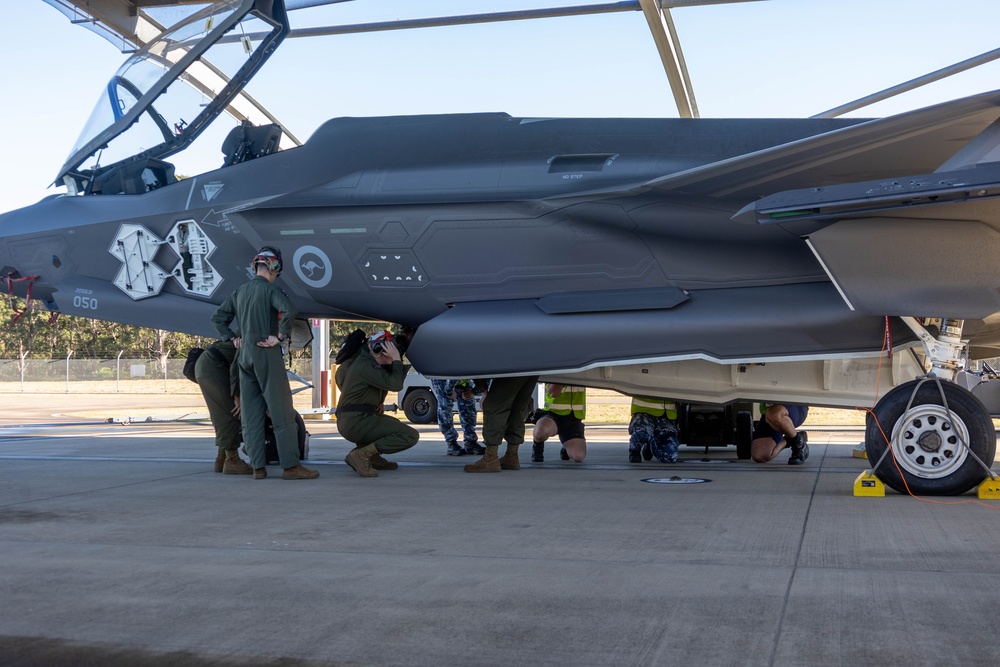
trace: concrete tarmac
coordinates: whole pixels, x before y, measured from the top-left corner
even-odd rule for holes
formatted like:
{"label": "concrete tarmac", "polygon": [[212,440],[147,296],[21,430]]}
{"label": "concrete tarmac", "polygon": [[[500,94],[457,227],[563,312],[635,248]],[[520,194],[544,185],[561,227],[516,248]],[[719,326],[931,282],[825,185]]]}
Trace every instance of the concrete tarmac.
{"label": "concrete tarmac", "polygon": [[530,444],[521,451],[522,470],[468,475],[461,468],[474,457],[448,457],[437,429],[421,427],[421,442],[396,457],[401,468],[362,480],[342,462],[349,449],[332,422],[310,421],[310,466],[321,470],[318,480],[284,482],[276,465],[266,480],[212,473],[214,446],[211,426],[176,422],[103,424],[95,413],[161,416],[186,412],[163,397],[2,395],[0,428],[0,665],[984,665],[1000,663],[1000,622],[991,578],[1000,572],[997,531],[1000,501],[979,502],[974,495],[925,501],[888,491],[885,498],[855,498],[852,481],[868,463],[850,454],[862,436],[859,429],[813,428],[807,464],[788,467],[785,454],[767,465],[737,460],[734,449],[682,449],[680,464],[628,463],[625,425],[588,427],[589,455],[583,464],[559,461],[558,444],[549,442],[544,464],[530,464]]}

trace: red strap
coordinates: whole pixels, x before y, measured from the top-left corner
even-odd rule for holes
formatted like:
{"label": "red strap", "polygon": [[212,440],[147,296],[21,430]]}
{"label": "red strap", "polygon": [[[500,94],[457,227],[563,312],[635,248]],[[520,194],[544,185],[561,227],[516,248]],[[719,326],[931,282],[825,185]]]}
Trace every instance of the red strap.
{"label": "red strap", "polygon": [[[13,324],[17,323],[21,316],[29,310],[31,300],[34,281],[39,277],[35,275],[13,278],[13,271],[4,276],[7,282],[11,308],[15,315],[11,323]],[[25,303],[24,309],[18,309],[14,300],[13,283],[22,281],[28,281]]]}

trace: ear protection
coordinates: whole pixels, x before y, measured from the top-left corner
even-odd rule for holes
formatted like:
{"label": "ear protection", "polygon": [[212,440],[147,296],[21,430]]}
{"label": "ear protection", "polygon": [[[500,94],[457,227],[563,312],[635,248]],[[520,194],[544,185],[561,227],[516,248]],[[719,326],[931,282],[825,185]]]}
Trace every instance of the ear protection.
{"label": "ear protection", "polygon": [[383,353],[385,349],[384,343],[393,341],[394,339],[392,334],[386,330],[382,330],[369,337],[368,344],[369,349],[375,356]]}
{"label": "ear protection", "polygon": [[257,266],[263,264],[269,272],[275,273],[280,275],[283,265],[280,251],[274,247],[266,246],[261,248],[251,262],[250,267],[252,271],[256,271]]}

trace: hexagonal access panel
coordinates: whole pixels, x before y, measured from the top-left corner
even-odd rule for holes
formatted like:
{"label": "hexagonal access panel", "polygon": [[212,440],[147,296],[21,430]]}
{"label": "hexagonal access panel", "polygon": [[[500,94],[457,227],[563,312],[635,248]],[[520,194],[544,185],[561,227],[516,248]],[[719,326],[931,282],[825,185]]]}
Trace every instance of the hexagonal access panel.
{"label": "hexagonal access panel", "polygon": [[391,221],[384,224],[380,232],[380,238],[384,243],[396,245],[405,243],[409,235],[402,223],[398,221]]}
{"label": "hexagonal access panel", "polygon": [[367,252],[360,262],[359,266],[368,283],[375,287],[401,287],[406,288],[421,287],[427,283],[428,279],[422,267],[413,252],[409,250],[399,251],[372,250]]}
{"label": "hexagonal access panel", "polygon": [[215,251],[216,246],[198,224],[192,219],[177,222],[168,234],[166,242],[180,259],[170,272],[186,292],[201,296],[210,296],[222,282],[222,278],[215,271],[208,258]]}
{"label": "hexagonal access panel", "polygon": [[134,224],[122,224],[108,251],[123,264],[113,283],[135,300],[145,298],[159,294],[167,276],[166,272],[151,260],[164,242],[142,225]]}

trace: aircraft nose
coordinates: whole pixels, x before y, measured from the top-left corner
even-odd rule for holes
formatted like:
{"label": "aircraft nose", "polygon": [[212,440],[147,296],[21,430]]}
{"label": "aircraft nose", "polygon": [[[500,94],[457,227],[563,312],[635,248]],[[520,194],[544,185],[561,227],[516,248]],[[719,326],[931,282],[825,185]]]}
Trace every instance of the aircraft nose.
{"label": "aircraft nose", "polygon": [[[12,295],[25,299],[32,298],[36,299],[45,298],[52,292],[41,271],[35,270],[40,266],[24,267],[25,261],[29,264],[27,250],[32,249],[34,254],[38,254],[43,238],[33,244],[25,241],[21,217],[18,210],[0,214],[0,290],[7,295]],[[34,263],[40,265],[40,261]]]}
{"label": "aircraft nose", "polygon": [[9,213],[0,214],[0,277],[6,284],[6,277],[12,273],[16,273],[16,269],[13,265],[13,259],[8,247],[7,234],[9,225],[6,224],[10,216]]}

